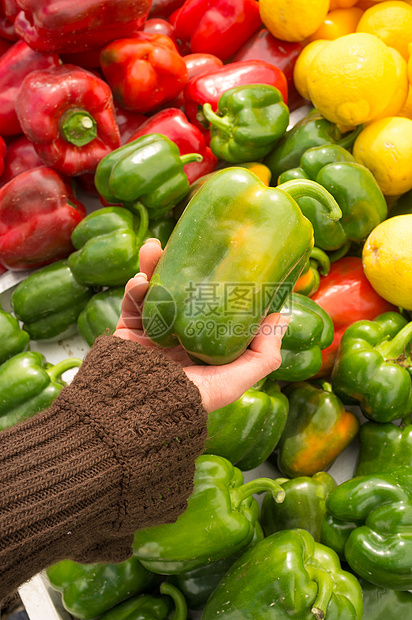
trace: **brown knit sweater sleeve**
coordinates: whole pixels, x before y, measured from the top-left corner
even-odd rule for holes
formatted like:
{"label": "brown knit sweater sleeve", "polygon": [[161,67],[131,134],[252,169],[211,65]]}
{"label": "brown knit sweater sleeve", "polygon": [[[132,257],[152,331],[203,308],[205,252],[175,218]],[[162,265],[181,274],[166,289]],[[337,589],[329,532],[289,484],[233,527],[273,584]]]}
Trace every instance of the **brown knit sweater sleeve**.
{"label": "brown knit sweater sleeve", "polygon": [[150,351],[135,343],[112,336],[101,336],[89,352],[71,385],[63,389],[51,408],[33,418],[0,434],[0,601],[10,595],[19,585],[50,564],[65,558],[87,563],[99,561],[118,562],[130,557],[134,531],[152,525],[174,522],[184,510],[193,485],[194,461],[202,452],[206,435],[207,416],[198,390],[179,365],[158,352]]}

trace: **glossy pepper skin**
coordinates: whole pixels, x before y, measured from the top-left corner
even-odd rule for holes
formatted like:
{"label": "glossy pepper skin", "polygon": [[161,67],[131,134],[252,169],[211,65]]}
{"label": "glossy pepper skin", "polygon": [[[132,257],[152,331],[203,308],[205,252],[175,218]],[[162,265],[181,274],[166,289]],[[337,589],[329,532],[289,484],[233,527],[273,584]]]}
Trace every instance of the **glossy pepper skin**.
{"label": "glossy pepper skin", "polygon": [[381,588],[369,583],[363,579],[360,579],[363,597],[363,616],[362,620],[395,620],[398,618],[407,618],[412,606],[412,592],[396,591],[386,588]]}
{"label": "glossy pepper skin", "polygon": [[32,143],[23,135],[9,144],[4,159],[4,169],[2,174],[0,177],[0,188],[16,176],[28,170],[39,167],[43,165]]}
{"label": "glossy pepper skin", "polygon": [[[302,215],[292,196],[313,192],[331,208],[331,217],[339,217],[339,210],[320,186],[306,181],[296,181],[276,189],[266,187],[254,174],[243,168],[228,168],[218,172],[199,189],[180,218],[157,266],[144,302],[142,318],[145,331],[150,339],[161,346],[172,347],[179,343],[195,358],[211,364],[223,364],[234,360],[245,350],[272,303],[272,311],[279,311],[285,296],[294,285],[313,247],[312,226]],[[174,277],[179,271],[181,278]]]}
{"label": "glossy pepper skin", "polygon": [[215,170],[217,163],[217,159],[210,149],[206,144],[204,136],[200,130],[189,122],[184,113],[180,110],[176,108],[169,108],[160,111],[151,117],[138,128],[133,134],[127,142],[131,142],[144,135],[151,134],[161,134],[176,144],[179,150],[180,156],[186,155],[192,153],[197,153],[202,156],[202,161],[193,161],[184,165],[183,170],[187,177],[189,184],[193,183],[198,178]]}
{"label": "glossy pepper skin", "polygon": [[332,383],[334,391],[347,403],[359,403],[365,416],[374,421],[384,423],[405,417],[412,412],[412,389],[409,369],[412,365],[410,358],[410,341],[412,337],[412,324],[397,312],[389,312],[379,315],[374,321],[359,321],[348,327],[343,336],[332,374]]}
{"label": "glossy pepper skin", "polygon": [[320,249],[321,248],[314,247],[311,253],[311,256],[296,283],[294,288],[294,292],[310,297],[318,290],[320,283],[320,273],[324,276],[328,275],[330,268],[330,260],[327,254]]}
{"label": "glossy pepper skin", "polygon": [[[364,273],[361,259],[357,257],[345,257],[331,264],[330,273],[325,277],[321,277],[319,288],[312,298],[329,314],[334,324],[334,338],[332,344],[322,351],[322,366],[319,373],[323,376],[329,374],[332,369],[342,336],[347,327],[357,320],[365,319],[370,320],[387,311],[396,309],[377,294],[368,281]],[[342,298],[346,300],[342,304]]]}
{"label": "glossy pepper skin", "polygon": [[1,364],[11,357],[23,351],[28,345],[30,338],[29,334],[25,331],[21,329],[19,323],[16,318],[9,313],[0,308],[0,364]]}
{"label": "glossy pepper skin", "polygon": [[47,69],[53,67],[57,67],[59,63],[59,59],[57,54],[41,54],[33,50],[23,41],[18,41],[11,46],[0,58],[0,136],[7,136],[20,134],[22,131],[15,109],[15,102],[17,93],[24,78],[32,71]]}
{"label": "glossy pepper skin", "polygon": [[286,397],[282,394],[278,385],[274,381],[266,380],[264,384],[257,389],[251,388],[244,393],[241,398],[230,404],[209,414],[207,427],[208,431],[208,438],[205,445],[204,453],[218,455],[224,457],[243,471],[249,470],[259,466],[273,451],[279,440],[285,425],[288,412],[288,402]]}
{"label": "glossy pepper skin", "polygon": [[278,445],[278,467],[286,475],[292,478],[300,476],[310,476],[330,466],[336,458],[351,442],[359,431],[359,419],[352,413],[345,410],[341,401],[332,391],[330,384],[324,383],[322,387],[314,384],[299,382],[286,387],[284,391],[289,401],[289,413],[286,425]]}
{"label": "glossy pepper skin", "polygon": [[326,505],[328,513],[324,518],[322,524],[322,541],[333,548],[349,565],[354,572],[374,585],[395,590],[411,590],[412,583],[412,468],[404,467],[389,472],[359,476],[345,482],[336,488],[327,498]]}
{"label": "glossy pepper skin", "polygon": [[78,331],[85,340],[91,347],[97,337],[105,333],[114,333],[120,316],[124,291],[124,287],[117,287],[94,294],[79,315],[77,321]]}
{"label": "glossy pepper skin", "polygon": [[350,153],[340,145],[324,145],[308,149],[301,157],[299,167],[286,171],[279,176],[279,184],[295,178],[308,178],[314,180],[324,186],[334,197],[342,210],[343,215],[340,221],[332,224],[328,219],[322,208],[314,201],[306,200],[298,203],[304,214],[314,225],[315,245],[325,250],[336,250],[345,245],[347,241],[362,242],[376,226],[387,217],[387,206],[383,195],[372,173],[364,166],[358,164]]}
{"label": "glossy pepper skin", "polygon": [[[76,280],[84,286],[104,286],[113,287],[125,285],[127,281],[137,273],[139,264],[138,259],[139,250],[144,241],[148,225],[147,213],[144,207],[139,210],[139,217],[127,209],[120,207],[108,207],[90,213],[72,233],[72,242],[77,251],[72,253],[68,259],[68,264]],[[109,254],[110,262],[106,260]]]}
{"label": "glossy pepper skin", "polygon": [[326,510],[325,500],[331,491],[337,486],[335,480],[327,472],[318,472],[311,477],[303,476],[290,480],[286,479],[280,483],[285,492],[285,500],[280,504],[276,504],[269,493],[265,495],[262,502],[260,520],[265,536],[269,536],[277,531],[295,529],[303,529],[309,532],[316,542],[320,542],[321,534],[321,523]]}
{"label": "glossy pepper skin", "polygon": [[179,573],[206,565],[230,556],[248,546],[254,536],[255,524],[258,518],[258,505],[252,494],[270,490],[279,501],[283,501],[284,491],[275,481],[265,478],[259,478],[244,484],[242,472],[221,456],[203,455],[197,458],[193,491],[188,500],[187,508],[175,523],[150,527],[136,532],[132,550],[144,566],[153,572],[164,574]]}
{"label": "glossy pepper skin", "polygon": [[184,165],[193,161],[201,161],[202,156],[195,153],[180,155],[178,146],[166,137],[160,134],[144,135],[112,152],[101,161],[96,171],[95,178],[95,184],[98,191],[107,202],[113,204],[121,203],[129,207],[139,202],[141,208],[147,209],[150,218],[160,217],[170,210],[189,190],[189,182],[183,170]]}
{"label": "glossy pepper skin", "polygon": [[106,155],[120,146],[120,135],[116,122],[111,89],[104,81],[92,73],[73,65],[62,65],[57,67],[31,72],[24,80],[17,94],[15,105],[17,115],[23,131],[27,138],[33,142],[39,156],[43,163],[69,176],[74,176],[89,172],[94,172],[99,161]]}
{"label": "glossy pepper skin", "polygon": [[227,60],[236,53],[239,49],[261,25],[258,2],[254,0],[213,0],[187,0],[173,17],[176,38],[188,47],[192,53],[201,52],[213,54],[223,60]]}
{"label": "glossy pepper skin", "polygon": [[[304,381],[314,376],[318,371],[321,365],[321,351],[331,343],[333,338],[333,324],[328,314],[312,300],[304,295],[293,292],[288,297],[282,309],[283,314],[290,316],[289,324],[282,340],[281,351],[282,363],[280,368],[270,374],[271,378],[284,381]],[[275,312],[275,308],[270,307],[270,312]]]}
{"label": "glossy pepper skin", "polygon": [[249,84],[267,84],[275,87],[281,92],[285,105],[288,101],[287,86],[286,79],[282,71],[275,66],[264,61],[254,60],[230,63],[218,69],[200,74],[189,80],[184,90],[185,112],[190,121],[200,129],[204,131],[210,126],[203,114],[203,105],[208,102],[215,112],[220,98],[228,89]]}
{"label": "glossy pepper skin", "polygon": [[101,52],[100,61],[102,70],[113,92],[116,101],[124,108],[143,113],[152,111],[177,96],[186,84],[188,75],[186,65],[171,38],[164,35],[141,32],[136,34],[131,38],[120,38],[108,44]]}
{"label": "glossy pepper skin", "polygon": [[17,4],[20,10],[14,23],[18,35],[32,48],[41,52],[81,52],[93,49],[99,49],[106,43],[120,37],[131,36],[139,31],[148,15],[151,4],[150,0],[125,0],[120,3],[112,0],[88,0],[82,3],[75,3],[64,0],[17,0]]}
{"label": "glossy pepper skin", "polygon": [[293,126],[281,139],[276,145],[272,152],[267,156],[264,163],[270,168],[274,182],[275,184],[279,176],[284,172],[299,165],[301,157],[305,151],[312,147],[330,144],[337,144],[345,148],[350,148],[353,144],[360,130],[343,135],[336,125],[325,119],[315,108],[300,121]]}
{"label": "glossy pepper skin", "polygon": [[47,575],[53,588],[62,593],[62,600],[64,608],[72,615],[83,620],[89,620],[100,616],[126,599],[130,597],[151,589],[157,584],[158,578],[143,567],[136,557],[132,557],[124,561],[116,564],[105,563],[83,564],[68,560],[60,561],[47,569]]}
{"label": "glossy pepper skin", "polygon": [[53,169],[40,167],[19,174],[0,189],[0,263],[7,268],[13,270],[20,270],[39,267],[68,256],[73,250],[71,236],[74,230],[86,215],[86,208],[74,196],[71,189]]}
{"label": "glossy pepper skin", "polygon": [[[160,595],[143,594],[125,601],[102,615],[99,620],[167,620],[170,618],[173,620],[186,620],[187,616],[187,604],[181,592],[174,586],[167,582],[163,582],[160,586]],[[170,615],[173,610],[173,616]]]}
{"label": "glossy pepper skin", "polygon": [[21,352],[0,365],[0,431],[15,425],[33,416],[40,411],[48,408],[65,385],[60,377],[65,371],[81,365],[82,360],[74,358],[66,359],[53,366],[48,363],[43,355],[35,351]]}
{"label": "glossy pepper skin", "polygon": [[227,91],[219,98],[217,114],[213,110],[209,103],[204,104],[203,109],[204,115],[211,124],[211,148],[216,157],[230,163],[241,163],[260,159],[269,153],[275,143],[285,132],[289,123],[289,111],[278,89],[269,85],[260,84],[241,86]]}
{"label": "glossy pepper skin", "polygon": [[403,466],[412,467],[412,424],[409,419],[409,423],[403,424],[399,427],[392,423],[376,423],[371,421],[367,422],[361,426],[359,437],[360,439],[360,447],[358,460],[355,475],[364,475],[389,471]]}
{"label": "glossy pepper skin", "polygon": [[277,532],[266,538],[246,553],[233,565],[209,599],[202,615],[202,620],[214,620],[223,614],[226,620],[273,620],[294,617],[308,620],[312,618],[330,620],[362,620],[362,592],[359,584],[354,576],[342,570],[338,556],[330,549],[314,541],[311,535],[303,530],[297,529]]}
{"label": "glossy pepper skin", "polygon": [[17,286],[11,297],[11,304],[16,317],[24,323],[23,327],[29,334],[32,340],[47,340],[60,339],[76,333],[76,322],[79,314],[93,294],[93,291],[76,281],[65,259],[51,264],[33,273]]}

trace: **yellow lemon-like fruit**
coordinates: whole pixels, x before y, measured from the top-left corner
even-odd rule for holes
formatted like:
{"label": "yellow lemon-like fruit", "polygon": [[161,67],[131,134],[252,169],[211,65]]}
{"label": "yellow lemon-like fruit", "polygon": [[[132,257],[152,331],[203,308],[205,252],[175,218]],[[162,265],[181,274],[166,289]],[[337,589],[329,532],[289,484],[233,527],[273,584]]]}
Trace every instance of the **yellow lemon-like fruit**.
{"label": "yellow lemon-like fruit", "polygon": [[378,294],[389,302],[408,310],[412,310],[412,214],[406,214],[390,218],[379,224],[370,234],[364,246],[362,258],[365,275]]}
{"label": "yellow lemon-like fruit", "polygon": [[352,8],[338,9],[329,12],[319,29],[312,35],[308,38],[308,42],[320,39],[334,40],[338,38],[355,32],[358,24],[364,12],[358,7],[350,7]]}
{"label": "yellow lemon-like fruit", "polygon": [[378,119],[393,116],[402,115],[400,112],[406,103],[409,92],[409,86],[407,64],[404,58],[398,51],[393,48],[389,48],[394,60],[396,68],[396,85],[394,94],[388,106],[378,115],[374,118],[372,122]]}
{"label": "yellow lemon-like fruit", "polygon": [[358,23],[356,31],[375,35],[387,45],[394,48],[408,61],[408,45],[412,38],[412,6],[403,1],[391,1],[381,2],[365,11]]}
{"label": "yellow lemon-like fruit", "polygon": [[295,42],[302,41],[315,32],[323,22],[329,10],[330,0],[259,0],[260,15],[263,23],[273,36],[284,41]]}
{"label": "yellow lemon-like fruit", "polygon": [[412,119],[398,117],[389,117],[375,121],[363,129],[355,141],[353,149],[353,154],[356,160],[367,167],[373,174],[384,195],[393,195],[402,194],[412,189]]}
{"label": "yellow lemon-like fruit", "polygon": [[395,91],[397,80],[396,66],[389,48],[374,35],[363,33],[354,33],[339,38],[331,42],[316,55],[308,70],[308,88],[311,101],[324,117],[333,122],[350,125],[357,125],[371,121],[389,105]]}
{"label": "yellow lemon-like fruit", "polygon": [[319,39],[310,43],[304,47],[298,57],[294,67],[294,72],[293,74],[295,87],[301,96],[306,99],[310,99],[307,81],[308,70],[313,60],[319,51],[331,42]]}

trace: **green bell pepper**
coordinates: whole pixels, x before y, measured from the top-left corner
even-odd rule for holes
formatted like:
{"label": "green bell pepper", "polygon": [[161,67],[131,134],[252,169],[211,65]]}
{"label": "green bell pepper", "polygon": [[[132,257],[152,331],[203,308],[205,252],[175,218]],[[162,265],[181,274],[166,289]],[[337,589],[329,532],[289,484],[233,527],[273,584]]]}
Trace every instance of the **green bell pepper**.
{"label": "green bell pepper", "polygon": [[188,500],[187,508],[175,523],[151,527],[136,532],[132,550],[144,566],[153,572],[164,574],[182,573],[232,555],[248,546],[254,536],[255,524],[258,519],[258,505],[252,494],[270,490],[279,502],[284,499],[284,490],[273,480],[261,478],[244,484],[242,472],[221,456],[203,455],[196,460],[196,467],[193,492]]}
{"label": "green bell pepper", "polygon": [[209,414],[207,426],[208,438],[205,445],[204,453],[222,456],[243,471],[253,469],[265,461],[273,451],[279,440],[284,428],[288,412],[288,400],[281,392],[279,386],[274,382],[266,380],[264,384],[257,389],[251,388],[244,393],[241,398],[230,404]]}
{"label": "green bell pepper", "polygon": [[294,287],[294,292],[310,297],[318,290],[320,283],[320,274],[327,276],[330,270],[330,260],[327,254],[322,250],[320,248],[314,247],[311,253],[310,258],[297,281]]}
{"label": "green bell pepper", "polygon": [[0,364],[1,364],[11,357],[23,351],[28,345],[30,338],[29,334],[25,331],[21,329],[19,323],[16,318],[9,313],[3,310],[0,305]]}
{"label": "green bell pepper", "polygon": [[294,618],[301,620],[362,620],[362,592],[359,584],[355,577],[341,568],[338,556],[330,549],[314,541],[311,535],[303,529],[281,531],[271,535],[243,554],[227,573],[207,602],[201,620],[215,620],[223,616],[227,620],[277,620]]}
{"label": "green bell pepper", "polygon": [[334,391],[345,402],[349,404],[359,403],[365,416],[372,420],[382,423],[405,417],[412,412],[411,368],[410,345],[412,338],[412,322],[408,323],[406,319],[397,312],[388,312],[380,315],[373,321],[357,321],[347,328],[342,338],[332,374],[332,383]]}
{"label": "green bell pepper", "polygon": [[107,207],[90,213],[82,220],[72,233],[72,242],[77,251],[72,253],[68,259],[68,264],[75,277],[80,283],[90,286],[106,286],[113,287],[125,285],[139,270],[139,250],[145,239],[148,226],[147,211],[141,208],[138,219],[130,210],[120,207]]}
{"label": "green bell pepper", "polygon": [[362,620],[399,620],[402,618],[406,618],[411,614],[412,606],[412,592],[396,591],[386,588],[380,588],[360,578],[360,583],[363,595],[363,616]]}
{"label": "green bell pepper", "polygon": [[316,542],[320,542],[322,520],[326,510],[325,500],[331,491],[337,486],[335,480],[327,472],[318,472],[311,477],[303,476],[292,480],[286,479],[281,485],[285,492],[285,500],[280,504],[275,503],[270,494],[265,494],[262,502],[260,520],[264,533],[266,537],[278,531],[293,529],[303,529],[309,532]]}
{"label": "green bell pepper", "polygon": [[67,260],[61,260],[44,267],[29,275],[14,291],[11,298],[11,304],[16,317],[23,322],[23,326],[33,340],[56,340],[71,336],[77,332],[77,326],[76,322],[79,314],[93,294],[92,290],[76,280],[68,265]]}
{"label": "green bell pepper", "polygon": [[107,332],[112,333],[115,331],[121,312],[123,296],[124,296],[124,287],[116,287],[118,288],[109,289],[96,294],[90,299],[85,307],[80,314],[77,321],[78,331],[85,340],[91,347],[97,337]]}
{"label": "green bell pepper", "polygon": [[250,84],[229,89],[219,99],[216,114],[209,103],[204,103],[203,108],[204,115],[211,125],[210,131],[211,135],[210,147],[215,156],[230,163],[241,163],[260,159],[268,155],[276,142],[286,132],[289,122],[289,110],[279,90],[273,86],[262,84]]}
{"label": "green bell pepper", "polygon": [[141,565],[137,558],[131,557],[124,562],[113,564],[105,563],[83,564],[68,560],[60,561],[47,569],[47,575],[53,588],[62,593],[62,600],[64,608],[75,617],[84,620],[89,620],[99,616],[130,597],[145,591],[153,589],[159,582],[159,577],[151,573]]}
{"label": "green bell pepper", "polygon": [[74,358],[64,360],[53,366],[49,364],[41,353],[33,351],[28,351],[16,355],[5,362],[0,367],[0,431],[8,428],[33,416],[37,413],[49,407],[58,395],[65,384],[60,378],[63,373],[70,369],[81,366],[82,360]]}
{"label": "green bell pepper", "polygon": [[161,243],[162,248],[164,248],[173,230],[176,223],[175,219],[171,211],[170,212],[155,220],[149,220],[149,226],[146,235],[145,240],[149,238],[157,238]]}
{"label": "green bell pepper", "polygon": [[192,199],[179,220],[152,277],[143,307],[143,326],[148,337],[155,343],[163,347],[173,347],[180,343],[194,359],[213,364],[229,363],[238,357],[246,348],[256,333],[271,304],[279,310],[307,261],[313,246],[313,230],[309,221],[305,219],[292,197],[307,194],[315,195],[331,208],[331,217],[340,217],[340,212],[335,202],[322,187],[309,181],[294,181],[275,189],[266,187],[252,172],[239,167],[221,170],[204,184]]}
{"label": "green bell pepper", "polygon": [[326,145],[308,149],[301,157],[299,167],[285,172],[279,176],[278,182],[282,183],[294,179],[311,179],[317,182],[327,189],[334,197],[342,210],[343,216],[339,222],[330,222],[324,209],[316,200],[303,198],[297,201],[303,213],[312,223],[314,227],[315,245],[324,250],[336,250],[345,245],[348,241],[357,242],[363,241],[376,226],[387,217],[387,207],[385,199],[373,175],[366,167],[359,164],[347,150],[337,145]]}
{"label": "green bell pepper", "polygon": [[322,541],[334,549],[349,565],[354,572],[376,586],[398,590],[412,590],[412,468],[405,467],[387,472],[356,477],[343,483],[330,493],[326,501],[327,512],[322,523]]}
{"label": "green bell pepper", "polygon": [[121,203],[130,208],[134,205],[144,206],[148,210],[150,218],[160,217],[175,206],[189,191],[189,182],[183,169],[184,165],[194,161],[202,161],[202,156],[196,153],[180,155],[177,145],[165,136],[158,134],[148,134],[140,137],[111,152],[100,161],[95,174],[95,185],[97,190],[108,203],[115,204]]}
{"label": "green bell pepper", "polygon": [[[322,350],[329,346],[333,341],[334,329],[332,320],[326,311],[321,308],[317,303],[306,296],[296,293],[291,293],[282,308],[282,313],[290,316],[290,321],[282,341],[281,350],[282,364],[280,368],[269,374],[271,378],[282,381],[303,381],[312,377],[320,370],[322,363]],[[269,312],[276,312],[275,308],[271,306]]]}
{"label": "green bell pepper", "polygon": [[409,419],[409,424],[403,424],[399,427],[392,423],[377,423],[369,421],[361,426],[359,437],[360,437],[360,448],[357,466],[355,474],[362,475],[385,472],[403,466],[412,467],[412,425]]}
{"label": "green bell pepper", "polygon": [[350,444],[358,432],[360,424],[357,417],[352,413],[345,410],[341,401],[332,391],[330,384],[324,382],[322,386],[303,382],[299,382],[287,386],[284,391],[289,401],[289,412],[285,428],[277,447],[277,464],[280,470],[287,476],[293,478],[300,476],[311,476],[320,471],[328,468],[342,451]]}
{"label": "green bell pepper", "polygon": [[273,150],[266,158],[264,162],[272,172],[272,177],[275,182],[282,173],[292,168],[299,166],[300,159],[304,152],[312,147],[330,144],[337,144],[345,148],[350,148],[363,127],[361,126],[354,131],[343,135],[336,125],[327,120],[315,109],[312,109],[302,120],[297,123],[288,131],[284,135],[275,146]]}
{"label": "green bell pepper", "polygon": [[[160,585],[160,595],[144,594],[125,601],[102,615],[98,620],[169,620],[187,620],[187,605],[183,595],[176,587],[169,583],[165,582]],[[170,615],[174,609],[173,617]]]}

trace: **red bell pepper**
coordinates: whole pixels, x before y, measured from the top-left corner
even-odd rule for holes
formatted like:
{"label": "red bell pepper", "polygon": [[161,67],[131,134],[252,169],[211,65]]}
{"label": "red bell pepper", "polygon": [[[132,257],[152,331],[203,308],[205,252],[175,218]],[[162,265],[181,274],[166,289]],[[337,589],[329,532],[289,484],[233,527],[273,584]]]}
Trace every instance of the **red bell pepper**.
{"label": "red bell pepper", "polygon": [[7,147],[5,141],[0,136],[0,175],[2,175],[5,167],[5,163],[4,161],[6,153]]}
{"label": "red bell pepper", "polygon": [[331,345],[322,351],[323,365],[317,376],[324,376],[329,374],[332,369],[342,336],[347,327],[358,320],[372,320],[382,313],[397,309],[378,295],[368,281],[363,271],[362,260],[357,257],[344,257],[331,265],[330,271],[327,276],[321,276],[319,288],[311,298],[318,304],[330,315],[334,324],[334,339]]}
{"label": "red bell pepper", "polygon": [[0,189],[0,264],[9,269],[16,270],[38,267],[68,256],[74,249],[71,242],[71,236],[74,229],[86,214],[85,208],[74,196],[71,190],[55,171],[45,167],[41,167],[20,174]]}
{"label": "red bell pepper", "polygon": [[25,136],[21,136],[8,145],[7,151],[4,160],[4,170],[0,178],[0,186],[2,186],[9,182],[11,179],[28,170],[39,167],[43,165],[34,147],[33,143],[28,140]]}
{"label": "red bell pepper", "polygon": [[164,19],[160,18],[151,18],[146,21],[143,27],[143,31],[150,34],[161,34],[170,37],[176,45],[176,41],[174,37],[174,28],[172,24]]}
{"label": "red bell pepper", "polygon": [[16,103],[16,111],[25,136],[34,143],[36,151],[44,164],[70,176],[74,176],[87,172],[94,172],[98,164],[103,157],[120,146],[120,134],[116,123],[113,101],[110,87],[101,79],[90,72],[72,65],[65,65],[41,71],[34,71],[25,78],[17,94]]}
{"label": "red bell pepper", "polygon": [[98,49],[117,38],[132,36],[141,28],[148,15],[151,4],[150,0],[82,0],[77,2],[72,0],[17,0],[17,5],[21,9],[14,22],[16,32],[29,46],[38,51],[45,52],[80,52],[92,49]]}
{"label": "red bell pepper", "polygon": [[116,121],[119,129],[121,140],[121,145],[122,145],[129,141],[130,138],[147,119],[147,116],[143,115],[143,114],[126,110],[115,104]]}
{"label": "red bell pepper", "polygon": [[182,111],[175,108],[168,108],[157,113],[140,126],[138,130],[130,137],[129,142],[141,136],[153,133],[165,135],[167,137],[177,145],[181,156],[190,153],[199,153],[204,159],[200,162],[195,162],[189,163],[184,166],[184,170],[190,183],[202,176],[214,171],[217,165],[217,159],[213,154],[210,148],[206,145],[205,140],[200,130],[190,123]]}
{"label": "red bell pepper", "polygon": [[25,77],[35,70],[41,70],[59,66],[59,58],[57,54],[41,54],[36,52],[26,45],[22,40],[12,45],[0,58],[0,135],[5,136],[20,134],[22,131],[15,109],[16,95]]}
{"label": "red bell pepper", "polygon": [[153,0],[149,15],[150,18],[168,18],[172,13],[178,9],[183,5],[185,0]]}
{"label": "red bell pepper", "polygon": [[[197,54],[190,54],[183,56],[188,72],[188,81],[197,75],[203,73],[212,71],[221,67],[223,67],[223,62],[215,56],[211,54],[195,53]],[[184,110],[185,104],[183,91],[181,91],[174,100],[170,102],[170,107],[179,108]]]}
{"label": "red bell pepper", "polygon": [[170,37],[142,32],[131,39],[121,39],[114,41],[104,48],[101,54],[101,67],[106,78],[112,89],[115,99],[124,108],[143,113],[151,111],[157,108],[162,104],[173,99],[183,88],[187,81],[187,69],[184,61]]}
{"label": "red bell pepper", "polygon": [[175,28],[175,38],[194,53],[209,53],[218,57],[222,60],[226,60],[235,54],[239,49],[261,25],[261,20],[259,12],[259,3],[255,0],[187,0],[170,19]]}
{"label": "red bell pepper", "polygon": [[203,103],[210,103],[213,111],[217,110],[218,101],[224,92],[232,88],[248,84],[269,84],[279,89],[286,104],[288,100],[287,82],[284,73],[275,66],[264,61],[258,60],[231,63],[213,71],[203,73],[190,79],[184,90],[185,108],[186,114],[190,121],[203,131],[210,126],[203,114]]}
{"label": "red bell pepper", "polygon": [[295,64],[298,57],[303,48],[301,44],[297,42],[288,42],[277,39],[266,29],[261,29],[250,38],[239,50],[233,58],[234,62],[258,59],[268,62],[276,66],[284,72],[288,85],[288,106],[291,111],[302,105],[304,101],[300,96],[294,85],[293,73]]}
{"label": "red bell pepper", "polygon": [[10,20],[5,11],[4,0],[2,2],[0,5],[0,36],[7,40],[12,41],[17,41],[18,37],[15,31],[14,24],[12,20]]}

